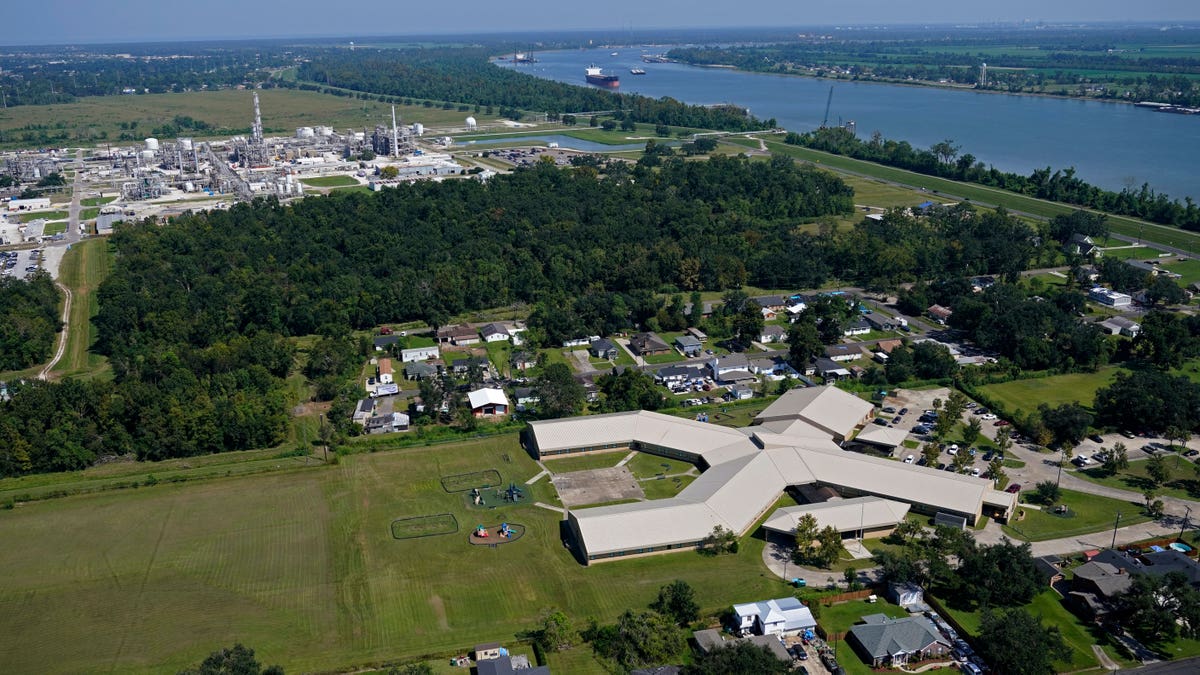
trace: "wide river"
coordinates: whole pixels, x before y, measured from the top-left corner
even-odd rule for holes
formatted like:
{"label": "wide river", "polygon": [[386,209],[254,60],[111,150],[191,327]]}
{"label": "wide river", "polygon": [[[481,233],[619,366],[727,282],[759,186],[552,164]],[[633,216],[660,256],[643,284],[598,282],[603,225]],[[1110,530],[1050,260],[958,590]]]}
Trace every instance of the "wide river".
{"label": "wide river", "polygon": [[[548,79],[584,85],[584,68],[593,63],[620,77],[620,91],[656,97],[668,96],[693,104],[733,103],[750,109],[760,119],[775,118],[782,127],[803,132],[821,125],[831,84],[834,88],[829,123],[854,120],[861,138],[878,131],[886,138],[908,141],[921,149],[948,138],[981,161],[1000,169],[1026,174],[1041,167],[1076,168],[1078,177],[1113,191],[1148,182],[1155,190],[1180,199],[1187,195],[1200,201],[1200,115],[1166,114],[1119,103],[982,93],[925,87],[831,81],[674,64],[642,63],[640,48],[621,48],[611,57],[612,49],[574,50],[536,53],[537,63],[517,65],[505,60],[497,64]],[[631,75],[631,67],[647,70],[646,75]]]}

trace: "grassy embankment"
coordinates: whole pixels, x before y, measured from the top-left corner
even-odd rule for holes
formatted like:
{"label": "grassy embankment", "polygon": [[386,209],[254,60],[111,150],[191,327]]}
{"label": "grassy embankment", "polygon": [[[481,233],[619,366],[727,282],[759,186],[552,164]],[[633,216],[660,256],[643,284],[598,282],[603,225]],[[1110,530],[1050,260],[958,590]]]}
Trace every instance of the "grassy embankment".
{"label": "grassy embankment", "polygon": [[[456,445],[347,456],[337,466],[283,474],[154,487],[26,504],[0,514],[0,562],[7,574],[0,596],[0,648],[15,671],[78,672],[103,667],[124,672],[176,671],[220,646],[239,641],[254,646],[263,662],[283,664],[288,670],[321,670],[460,652],[483,640],[513,641],[515,632],[531,627],[544,607],[562,607],[580,624],[590,615],[607,622],[629,607],[647,607],[660,586],[677,578],[691,582],[706,612],[746,598],[771,597],[782,589],[761,567],[762,540],[746,537],[738,555],[708,558],[689,552],[582,567],[560,543],[558,513],[526,504],[477,510],[460,494],[445,493],[440,476],[493,469],[520,485],[540,470],[510,435]],[[408,540],[393,540],[389,525],[394,518],[453,513],[461,526],[459,534]],[[528,529],[523,539],[494,549],[467,545],[467,529],[505,521],[522,524]],[[531,500],[554,500],[547,479],[526,487]]]}

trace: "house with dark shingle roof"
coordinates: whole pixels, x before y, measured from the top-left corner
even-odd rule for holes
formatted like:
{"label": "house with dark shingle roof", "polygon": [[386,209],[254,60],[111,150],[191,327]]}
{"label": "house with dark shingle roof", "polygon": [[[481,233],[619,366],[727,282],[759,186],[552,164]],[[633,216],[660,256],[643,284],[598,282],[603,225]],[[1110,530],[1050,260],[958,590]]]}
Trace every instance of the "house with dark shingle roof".
{"label": "house with dark shingle roof", "polygon": [[940,633],[929,619],[923,616],[915,616],[893,619],[881,613],[862,617],[863,623],[851,627],[846,640],[863,659],[873,667],[893,667],[928,658],[943,656],[951,651],[950,641]]}
{"label": "house with dark shingle roof", "polygon": [[671,346],[654,332],[637,333],[629,340],[629,344],[632,350],[637,354],[641,356],[646,356],[664,354],[671,351]]}

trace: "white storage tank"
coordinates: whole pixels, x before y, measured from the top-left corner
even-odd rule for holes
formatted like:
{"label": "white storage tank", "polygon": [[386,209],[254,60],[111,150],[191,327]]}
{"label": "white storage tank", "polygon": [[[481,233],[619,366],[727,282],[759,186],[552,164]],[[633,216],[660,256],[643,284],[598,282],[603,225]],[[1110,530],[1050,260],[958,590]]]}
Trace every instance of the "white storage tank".
{"label": "white storage tank", "polygon": [[333,135],[333,131],[332,127],[326,126],[319,126],[315,128],[315,132],[317,136],[324,137],[328,137]]}
{"label": "white storage tank", "polygon": [[473,130],[477,129],[477,121],[472,115],[466,118],[465,122],[467,130]]}
{"label": "white storage tank", "polygon": [[414,123],[412,126],[413,134],[418,137],[423,136],[424,128],[423,124],[419,123]]}
{"label": "white storage tank", "polygon": [[148,151],[155,151],[159,150],[159,143],[158,139],[154,138],[146,138],[144,142],[145,144],[145,149]]}
{"label": "white storage tank", "polygon": [[296,129],[296,138],[302,139],[309,138],[313,138],[315,134],[313,127],[300,127]]}
{"label": "white storage tank", "polygon": [[193,139],[189,138],[179,138],[178,141],[180,148],[185,151],[190,151],[194,148]]}

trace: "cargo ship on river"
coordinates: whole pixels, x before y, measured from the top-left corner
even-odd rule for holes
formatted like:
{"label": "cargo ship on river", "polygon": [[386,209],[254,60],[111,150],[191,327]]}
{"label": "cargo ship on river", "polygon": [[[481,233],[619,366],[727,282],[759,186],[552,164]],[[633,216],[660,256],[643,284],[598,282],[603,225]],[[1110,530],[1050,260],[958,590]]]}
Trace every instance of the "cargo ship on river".
{"label": "cargo ship on river", "polygon": [[586,68],[586,81],[590,84],[607,88],[619,88],[619,76],[615,75],[607,75],[603,73],[601,68],[593,64]]}

